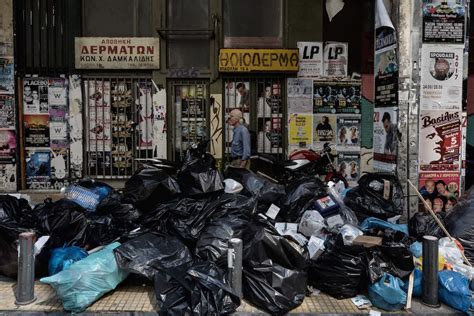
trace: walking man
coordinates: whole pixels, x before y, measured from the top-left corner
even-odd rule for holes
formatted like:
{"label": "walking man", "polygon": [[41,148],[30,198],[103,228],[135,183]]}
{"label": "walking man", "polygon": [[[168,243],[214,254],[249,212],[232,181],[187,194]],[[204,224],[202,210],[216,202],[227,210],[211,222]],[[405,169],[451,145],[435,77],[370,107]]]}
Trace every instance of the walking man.
{"label": "walking man", "polygon": [[249,169],[250,165],[251,143],[250,134],[247,128],[242,123],[243,116],[241,110],[235,109],[229,113],[229,117],[227,119],[227,123],[233,127],[233,136],[231,148],[231,157],[232,159],[231,166],[236,167],[245,168]]}

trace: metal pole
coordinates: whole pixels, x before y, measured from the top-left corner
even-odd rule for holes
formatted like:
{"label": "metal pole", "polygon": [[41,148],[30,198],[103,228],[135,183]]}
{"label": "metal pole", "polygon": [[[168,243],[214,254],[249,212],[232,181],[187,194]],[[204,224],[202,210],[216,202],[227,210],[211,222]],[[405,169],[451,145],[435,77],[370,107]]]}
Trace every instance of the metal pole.
{"label": "metal pole", "polygon": [[34,244],[36,237],[35,232],[26,232],[19,235],[19,247],[18,270],[18,279],[16,293],[16,299],[15,303],[18,305],[28,305],[36,300],[34,293],[34,278],[35,274],[34,265],[35,258],[34,257]]}
{"label": "metal pole", "polygon": [[237,238],[232,238],[229,242],[228,260],[229,276],[230,283],[232,288],[239,297],[242,298],[242,256],[243,258],[242,251],[242,240]]}
{"label": "metal pole", "polygon": [[440,306],[438,296],[438,238],[431,236],[423,236],[423,248],[422,252],[423,262],[422,266],[423,272],[422,284],[423,288],[422,300],[424,304],[431,307],[436,308]]}

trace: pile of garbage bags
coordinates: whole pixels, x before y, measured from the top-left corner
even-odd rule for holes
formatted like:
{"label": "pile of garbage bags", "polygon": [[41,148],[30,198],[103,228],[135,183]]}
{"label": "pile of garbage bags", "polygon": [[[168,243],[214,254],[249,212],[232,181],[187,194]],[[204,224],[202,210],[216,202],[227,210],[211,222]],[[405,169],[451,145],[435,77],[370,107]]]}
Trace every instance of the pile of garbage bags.
{"label": "pile of garbage bags", "polygon": [[[342,193],[315,177],[303,177],[285,185],[277,184],[246,169],[228,167],[224,175],[217,170],[212,157],[194,147],[176,173],[149,166],[136,172],[119,191],[97,181],[82,181],[68,187],[64,198],[54,202],[48,199],[32,208],[27,201],[10,196],[0,196],[0,274],[15,278],[17,269],[17,247],[19,233],[33,230],[42,241],[36,252],[36,275],[55,289],[66,311],[81,312],[106,293],[113,290],[128,277],[137,276],[153,284],[160,313],[164,315],[217,315],[235,312],[243,299],[262,310],[272,314],[284,314],[299,306],[312,287],[338,299],[349,298],[361,294],[368,295],[374,306],[387,310],[401,309],[406,305],[408,277],[413,273],[415,277],[414,294],[421,295],[421,273],[420,268],[421,245],[417,240],[426,233],[435,231],[434,226],[419,218],[407,225],[397,223],[393,217],[403,214],[403,195],[399,180],[392,175],[375,173],[362,176],[357,187]],[[439,276],[443,293],[440,297],[448,299],[460,309],[465,309],[465,285],[474,275],[462,261],[461,249],[456,243],[442,239],[440,243],[440,253],[455,274]],[[467,256],[473,256],[471,212],[461,210],[443,218],[454,235],[463,245]],[[230,274],[233,257],[230,242],[232,238],[241,238],[243,246],[242,293],[237,293]],[[470,209],[470,203],[459,203],[458,208]],[[233,187],[226,191],[226,183],[231,183]]]}

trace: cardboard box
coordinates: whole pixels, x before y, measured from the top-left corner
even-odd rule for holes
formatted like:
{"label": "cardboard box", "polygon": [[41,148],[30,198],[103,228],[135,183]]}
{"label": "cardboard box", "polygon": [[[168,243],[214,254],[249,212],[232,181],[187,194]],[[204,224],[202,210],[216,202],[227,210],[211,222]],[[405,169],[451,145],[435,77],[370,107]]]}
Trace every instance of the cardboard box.
{"label": "cardboard box", "polygon": [[382,239],[381,237],[365,236],[357,236],[352,243],[354,245],[359,245],[369,248],[382,245]]}

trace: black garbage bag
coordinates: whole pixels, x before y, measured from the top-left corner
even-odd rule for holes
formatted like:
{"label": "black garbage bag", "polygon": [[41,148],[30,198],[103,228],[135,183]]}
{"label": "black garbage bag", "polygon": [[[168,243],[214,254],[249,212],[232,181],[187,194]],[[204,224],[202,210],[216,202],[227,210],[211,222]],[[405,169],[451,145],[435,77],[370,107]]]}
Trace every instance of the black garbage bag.
{"label": "black garbage bag", "polygon": [[176,198],[181,192],[178,183],[164,171],[152,168],[143,168],[145,169],[138,170],[131,178],[126,181],[123,191],[123,197],[122,202],[128,204],[132,204],[142,211],[144,212],[155,209],[159,204]]}
{"label": "black garbage bag", "polygon": [[29,204],[28,201],[22,198],[19,199],[13,196],[9,195],[0,195],[0,222],[5,221],[11,221],[15,222],[18,226],[28,228],[34,228],[36,224],[36,217]]}
{"label": "black garbage bag", "polygon": [[119,267],[133,273],[141,275],[153,280],[157,270],[153,265],[158,262],[163,266],[169,263],[179,266],[193,261],[189,252],[177,238],[169,238],[149,233],[145,234],[126,242],[114,250],[116,260]]}
{"label": "black garbage bag", "polygon": [[223,177],[217,169],[215,165],[215,160],[213,156],[209,154],[205,154],[199,158],[188,154],[186,159],[181,169],[176,176],[180,187],[183,193],[188,196],[200,195],[224,190]]}
{"label": "black garbage bag", "polygon": [[299,222],[303,214],[308,208],[308,203],[312,202],[315,199],[323,197],[327,195],[327,186],[318,178],[310,177],[297,180],[286,187],[286,196],[282,198],[281,209],[278,215],[286,222],[294,223],[295,222]]}
{"label": "black garbage bag", "polygon": [[466,194],[465,198],[460,200],[449,214],[445,218],[446,228],[451,235],[455,238],[458,239],[464,248],[466,257],[468,258],[470,262],[474,262],[474,186]]}
{"label": "black garbage bag", "polygon": [[[421,241],[424,235],[428,235],[440,238],[444,236],[444,232],[442,230],[438,225],[435,219],[429,214],[421,212],[418,212],[409,220],[408,225],[410,236],[417,238],[417,240]],[[445,215],[441,213],[438,213],[437,216],[440,221],[444,224],[444,219]]]}
{"label": "black garbage bag", "polygon": [[196,256],[203,260],[214,262],[221,268],[226,268],[227,264],[227,259],[228,245],[231,238],[242,238],[242,233],[247,226],[249,221],[248,217],[243,214],[236,214],[229,216],[220,218],[207,224],[196,244],[196,251],[195,249]]}
{"label": "black garbage bag", "polygon": [[132,204],[122,203],[122,196],[117,192],[113,192],[103,199],[98,205],[96,209],[98,214],[105,215],[109,214],[114,218],[120,221],[133,223],[137,222],[141,215],[138,209]]}
{"label": "black garbage bag", "polygon": [[38,218],[38,228],[42,234],[51,236],[46,245],[52,249],[65,246],[77,246],[83,248],[87,245],[89,236],[88,221],[85,214],[86,210],[74,202],[64,199],[54,202],[50,199],[46,199],[44,203],[37,205],[34,210],[37,214]]}
{"label": "black garbage bag", "polygon": [[305,269],[309,260],[307,251],[285,237],[279,235],[273,226],[261,220],[251,222],[243,235],[243,294],[247,301],[260,308],[272,314],[283,314],[297,307],[303,302],[306,292],[307,276]]}
{"label": "black garbage bag", "polygon": [[401,185],[397,177],[391,174],[379,173],[369,173],[364,175],[358,180],[358,187],[348,191],[344,200],[345,204],[355,212],[359,220],[362,221],[368,217],[376,217],[385,220],[391,217],[402,214],[404,209],[403,198],[403,193]]}
{"label": "black garbage bag", "polygon": [[367,259],[365,249],[359,246],[345,246],[343,242],[342,237],[338,235],[335,244],[326,243],[327,249],[317,259],[312,265],[309,270],[309,284],[338,299],[354,297],[365,289],[367,285]]}
{"label": "black garbage bag", "polygon": [[15,278],[17,274],[18,270],[18,253],[17,249],[19,234],[27,231],[27,229],[22,228],[18,227],[16,223],[12,221],[0,221],[0,274],[8,277]]}

